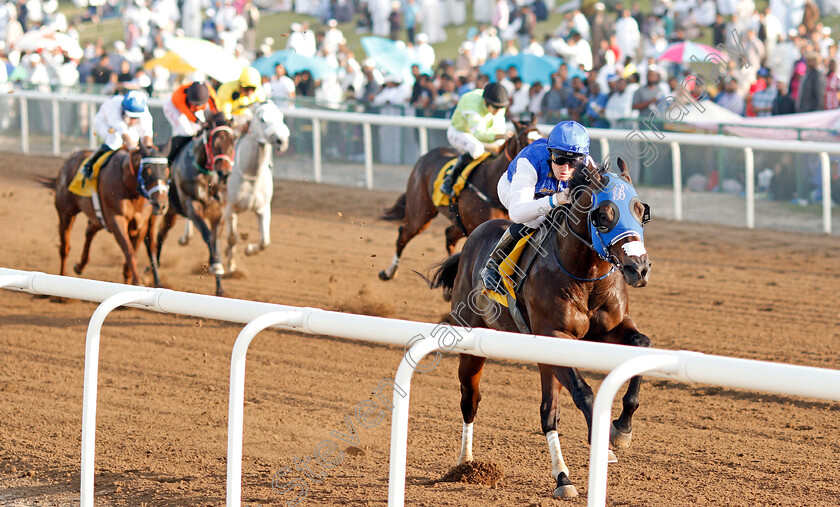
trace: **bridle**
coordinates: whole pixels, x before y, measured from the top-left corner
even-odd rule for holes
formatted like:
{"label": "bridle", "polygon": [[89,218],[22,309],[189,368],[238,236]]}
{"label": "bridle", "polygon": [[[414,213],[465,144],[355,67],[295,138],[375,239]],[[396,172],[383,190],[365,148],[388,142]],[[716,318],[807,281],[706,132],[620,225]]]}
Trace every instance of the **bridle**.
{"label": "bridle", "polygon": [[[537,127],[532,126],[525,129],[518,133],[515,137],[510,139],[514,139],[521,145],[525,144],[521,139],[523,135],[527,140],[527,135],[532,132],[538,131]],[[508,145],[512,144],[509,139],[504,145],[503,151],[506,158],[510,163],[516,156],[515,152],[512,157],[508,152]]]}
{"label": "bridle", "polygon": [[226,132],[230,134],[233,139],[235,136],[233,131],[230,127],[222,125],[212,129],[209,133],[205,129],[202,133],[202,143],[205,149],[206,161],[204,169],[209,173],[214,171],[215,163],[218,160],[222,160],[227,161],[232,169],[234,165],[235,153],[235,145],[234,147],[234,155],[220,154],[213,154],[212,145],[213,136],[220,132]]}
{"label": "bridle", "polygon": [[[167,195],[170,187],[164,180],[158,178],[155,185],[150,189],[146,189],[146,184],[142,176],[143,168],[145,164],[151,164],[168,165],[168,159],[164,157],[143,157],[140,161],[137,172],[136,180],[138,193],[147,200],[151,200],[151,195],[156,192],[160,192]],[[133,175],[134,171],[131,153],[128,154],[129,169]]]}

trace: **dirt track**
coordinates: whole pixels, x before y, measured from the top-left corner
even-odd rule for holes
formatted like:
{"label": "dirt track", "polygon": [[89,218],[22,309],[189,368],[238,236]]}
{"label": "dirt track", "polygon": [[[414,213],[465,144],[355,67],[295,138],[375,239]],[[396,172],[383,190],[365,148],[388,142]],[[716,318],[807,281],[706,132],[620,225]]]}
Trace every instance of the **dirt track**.
{"label": "dirt track", "polygon": [[[840,249],[835,238],[659,222],[650,223],[645,241],[654,264],[650,287],[631,291],[634,319],[659,347],[840,369]],[[643,384],[641,407],[634,421],[634,443],[610,468],[608,502],[613,505],[840,505],[840,404],[651,379]],[[96,491],[97,505],[224,505],[227,411],[230,353],[240,325],[124,309],[106,320],[100,354]],[[375,277],[393,255],[396,225],[375,219],[379,208],[392,202],[396,194],[281,181],[275,188],[272,247],[258,256],[240,259],[241,275],[225,281],[227,296],[432,322],[449,310],[439,292],[429,291],[411,269],[424,270],[443,257],[443,222],[438,221],[406,249],[398,281],[383,283]],[[582,497],[565,503],[551,499],[550,459],[538,424],[539,384],[535,365],[491,360],[483,378],[483,398],[475,429],[475,458],[502,465],[507,477],[495,487],[436,482],[454,465],[459,451],[461,423],[458,407],[457,357],[449,355],[433,372],[414,376],[409,440],[407,502],[411,505],[585,505],[588,452],[584,419],[564,393],[564,424],[560,431],[564,456]],[[0,505],[71,505],[78,502],[84,335],[94,304],[79,302],[56,303],[0,289],[0,405]],[[316,446],[335,430],[346,432],[344,418],[397,368],[402,351],[376,345],[267,330],[250,347],[246,388],[243,505],[282,505],[296,495],[271,490],[271,477],[297,457],[314,455]],[[57,222],[50,192],[26,180],[25,173],[54,175],[60,163],[57,159],[0,154],[0,266],[57,273]],[[390,426],[388,418],[375,427],[359,430],[359,443],[320,482],[308,481],[307,505],[386,505]],[[213,279],[200,273],[208,255],[199,240],[183,248],[170,236],[163,253],[163,277],[168,288],[211,294]],[[96,240],[85,277],[120,282],[122,257],[114,240],[103,232]],[[84,221],[76,222],[70,258],[74,264],[82,247]],[[254,216],[244,216],[241,230],[256,237]],[[585,372],[595,388],[604,375]],[[304,478],[302,472],[291,470],[287,480]]]}

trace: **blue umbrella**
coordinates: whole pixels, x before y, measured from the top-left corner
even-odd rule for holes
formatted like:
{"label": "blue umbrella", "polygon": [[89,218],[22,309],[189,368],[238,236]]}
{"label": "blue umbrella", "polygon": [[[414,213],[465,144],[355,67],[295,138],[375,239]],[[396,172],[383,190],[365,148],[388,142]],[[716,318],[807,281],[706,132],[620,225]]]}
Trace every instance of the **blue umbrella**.
{"label": "blue umbrella", "polygon": [[421,73],[432,74],[432,70],[421,64],[417,56],[408,51],[405,47],[398,45],[394,41],[380,37],[371,36],[361,38],[361,43],[363,48],[369,57],[375,62],[377,67],[385,73],[399,77],[405,81],[413,81],[413,76],[411,73],[411,66],[418,65]]}
{"label": "blue umbrella", "polygon": [[480,67],[481,72],[490,76],[491,80],[495,80],[495,71],[500,68],[506,71],[511,66],[517,68],[520,77],[524,83],[531,84],[537,81],[541,82],[545,85],[551,85],[551,74],[556,72],[562,62],[561,58],[550,56],[538,56],[520,53],[516,55],[502,56],[488,61]]}
{"label": "blue umbrella", "polygon": [[325,58],[319,57],[309,57],[303,56],[292,50],[279,50],[267,56],[257,59],[253,65],[263,76],[270,76],[274,75],[274,68],[278,63],[282,63],[289,75],[293,75],[307,69],[311,72],[313,79],[320,79],[326,76],[336,73],[338,70],[331,66]]}

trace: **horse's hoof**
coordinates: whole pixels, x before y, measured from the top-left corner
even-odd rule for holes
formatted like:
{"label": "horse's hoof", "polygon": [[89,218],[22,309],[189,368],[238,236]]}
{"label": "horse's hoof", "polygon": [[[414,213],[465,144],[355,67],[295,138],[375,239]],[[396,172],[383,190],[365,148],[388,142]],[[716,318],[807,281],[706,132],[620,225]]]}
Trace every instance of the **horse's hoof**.
{"label": "horse's hoof", "polygon": [[610,443],[612,447],[619,449],[624,449],[628,448],[631,444],[632,438],[632,431],[626,433],[621,431],[616,428],[614,423],[611,423],[610,432]]}
{"label": "horse's hoof", "polygon": [[263,249],[260,245],[256,244],[248,244],[245,249],[245,254],[246,256],[250,256],[254,255],[258,253]]}
{"label": "horse's hoof", "polygon": [[222,264],[217,262],[210,266],[209,272],[214,275],[220,276],[225,274],[225,270]]}
{"label": "horse's hoof", "polygon": [[578,496],[578,493],[574,485],[573,485],[565,472],[560,472],[557,478],[557,486],[553,493],[553,498],[566,499],[574,498]]}
{"label": "horse's hoof", "polygon": [[619,461],[613,451],[608,449],[608,453],[607,460],[608,463],[616,463]]}
{"label": "horse's hoof", "polygon": [[379,272],[379,279],[383,281],[388,281],[392,279],[386,272],[387,271],[383,270]]}
{"label": "horse's hoof", "polygon": [[75,264],[73,270],[74,268],[74,272],[78,275],[81,275],[83,270],[83,269],[80,264]]}
{"label": "horse's hoof", "polygon": [[179,237],[178,242],[179,245],[184,246],[188,245],[190,240],[189,237],[184,236],[180,236],[182,237]]}

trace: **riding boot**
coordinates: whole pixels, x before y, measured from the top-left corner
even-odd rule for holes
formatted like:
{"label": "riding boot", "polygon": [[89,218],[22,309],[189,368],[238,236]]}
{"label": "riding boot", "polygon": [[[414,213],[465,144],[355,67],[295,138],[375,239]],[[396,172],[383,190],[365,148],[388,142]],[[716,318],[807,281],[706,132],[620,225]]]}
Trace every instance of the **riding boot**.
{"label": "riding boot", "polygon": [[96,152],[91,155],[86,163],[83,168],[83,175],[85,179],[92,179],[93,175],[93,166],[97,159],[98,159],[108,151],[110,150],[108,145],[102,144]]}
{"label": "riding boot", "polygon": [[501,265],[513,249],[519,240],[532,230],[525,225],[514,223],[504,233],[490,254],[486,264],[479,274],[486,289],[500,293],[504,293],[504,286],[502,280],[502,276],[499,270]]}
{"label": "riding boot", "polygon": [[176,158],[184,146],[189,143],[192,138],[188,136],[173,136],[170,141],[170,148],[168,156],[169,165],[171,166],[174,162]]}
{"label": "riding boot", "polygon": [[469,153],[462,153],[459,157],[455,165],[445,178],[441,185],[440,189],[442,193],[450,197],[454,197],[453,185],[462,172],[473,159]]}

